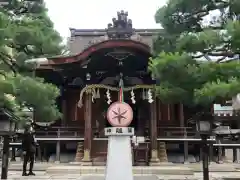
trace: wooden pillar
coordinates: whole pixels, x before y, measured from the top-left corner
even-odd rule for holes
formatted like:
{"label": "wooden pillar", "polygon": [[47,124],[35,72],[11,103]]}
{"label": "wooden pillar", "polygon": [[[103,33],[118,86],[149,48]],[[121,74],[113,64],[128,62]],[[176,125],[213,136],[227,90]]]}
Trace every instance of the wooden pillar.
{"label": "wooden pillar", "polygon": [[[240,148],[238,147],[234,147],[233,150],[233,162],[235,163],[239,163],[240,161]],[[240,124],[238,121],[237,127],[238,125],[238,130],[240,128]],[[238,139],[237,143],[239,144],[240,141]]]}
{"label": "wooden pillar", "polygon": [[[217,159],[217,163],[222,164],[223,162],[223,157],[222,150],[222,146],[218,146],[218,150]],[[220,138],[217,140],[217,144],[221,144],[221,139]]]}
{"label": "wooden pillar", "polygon": [[55,163],[60,163],[60,152],[61,154],[60,149],[60,142],[59,139],[56,143],[56,158]]}
{"label": "wooden pillar", "polygon": [[[12,150],[11,157],[11,161],[16,161],[16,149],[13,145],[11,149]],[[13,143],[16,142],[15,138],[13,137],[12,141]]]}
{"label": "wooden pillar", "polygon": [[167,106],[167,120],[170,121],[171,119],[171,113],[170,108],[170,104],[165,105]]}
{"label": "wooden pillar", "polygon": [[11,157],[11,161],[16,161],[16,148],[14,147],[11,148],[12,151],[11,154],[12,152]]}
{"label": "wooden pillar", "polygon": [[[162,141],[159,141],[158,144],[158,154],[160,162],[163,163],[164,161],[164,163],[168,162],[168,160],[166,148],[166,142]],[[161,126],[162,114],[162,109],[161,102],[158,98],[157,105],[157,117],[158,117],[157,119],[159,123],[158,126]],[[157,135],[159,134],[158,132]],[[159,130],[158,128],[157,130]]]}
{"label": "wooden pillar", "polygon": [[222,157],[225,158],[226,154],[225,147],[222,147]]}
{"label": "wooden pillar", "polygon": [[[180,104],[179,107],[179,113],[180,125],[181,129],[183,132],[184,138],[187,138],[187,129],[185,127],[184,113],[183,104]],[[184,141],[183,144],[184,142],[184,163],[188,163],[188,141]]]}
{"label": "wooden pillar", "polygon": [[61,123],[63,127],[65,124],[66,126],[66,118],[67,120],[66,115],[67,117],[66,112],[67,112],[66,109],[67,111],[66,106],[67,108],[66,104],[66,100],[64,99],[62,99],[62,105],[61,103],[62,109],[62,114],[63,114]]}
{"label": "wooden pillar", "polygon": [[203,157],[203,153],[202,144],[200,146],[199,158],[199,162],[202,162]]}
{"label": "wooden pillar", "polygon": [[89,166],[92,165],[91,152],[92,134],[92,118],[91,95],[89,92],[86,92],[85,94],[84,103],[85,101],[84,106],[85,109],[84,112],[85,127],[84,134],[84,151],[83,160],[82,158],[83,165]]}
{"label": "wooden pillar", "polygon": [[150,105],[150,131],[151,129],[150,136],[151,145],[150,160],[150,165],[155,166],[155,165],[159,165],[160,161],[158,157],[157,136],[157,107],[156,98],[154,98],[154,103],[153,101]]}
{"label": "wooden pillar", "polygon": [[240,163],[240,149],[238,148],[237,147],[236,154],[236,159],[235,163]]}
{"label": "wooden pillar", "polygon": [[[233,147],[233,163],[240,163],[240,149],[237,147]],[[237,143],[239,144],[239,140]]]}
{"label": "wooden pillar", "polygon": [[37,148],[37,158],[41,163],[42,159],[42,154],[41,149],[41,145],[40,142]]}
{"label": "wooden pillar", "polygon": [[209,145],[209,162],[213,162],[214,161],[214,157],[213,150],[214,152],[213,142],[210,142]]}
{"label": "wooden pillar", "polygon": [[233,154],[233,162],[236,163],[237,159],[237,151],[235,150],[238,150],[234,147],[232,148]]}
{"label": "wooden pillar", "polygon": [[47,151],[47,146],[46,145],[48,144],[44,144],[43,155],[43,160],[44,162],[48,162]]}
{"label": "wooden pillar", "polygon": [[[56,145],[56,157],[55,161],[56,163],[60,163],[60,157],[61,149],[60,151],[61,147],[60,140],[57,140]],[[60,129],[58,129],[57,136],[59,139],[60,137]]]}

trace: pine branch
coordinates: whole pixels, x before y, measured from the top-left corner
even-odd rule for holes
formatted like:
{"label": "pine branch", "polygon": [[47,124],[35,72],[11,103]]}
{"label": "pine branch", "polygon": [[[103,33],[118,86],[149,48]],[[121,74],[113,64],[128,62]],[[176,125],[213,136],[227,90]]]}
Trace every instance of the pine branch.
{"label": "pine branch", "polygon": [[17,73],[17,70],[16,70],[14,65],[6,59],[6,58],[1,51],[0,56],[0,57],[4,64],[8,66],[11,71],[15,74]]}

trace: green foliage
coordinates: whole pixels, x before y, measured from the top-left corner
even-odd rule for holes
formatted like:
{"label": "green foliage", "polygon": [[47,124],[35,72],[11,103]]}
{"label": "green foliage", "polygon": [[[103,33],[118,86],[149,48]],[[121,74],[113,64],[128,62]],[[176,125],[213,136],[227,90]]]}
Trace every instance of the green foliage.
{"label": "green foliage", "polygon": [[62,40],[58,32],[54,30],[53,24],[47,14],[47,10],[44,4],[43,0],[33,0],[35,1],[27,0],[8,0],[8,4],[4,5],[0,8],[0,108],[6,108],[10,109],[18,116],[24,115],[21,112],[24,107],[34,108],[37,118],[42,121],[52,121],[58,119],[61,115],[58,110],[55,103],[56,98],[59,96],[59,92],[58,88],[51,84],[44,83],[42,79],[31,77],[32,73],[29,73],[29,67],[26,66],[25,62],[27,59],[58,55],[62,53],[64,47],[61,44]]}
{"label": "green foliage", "polygon": [[[62,41],[62,40],[58,32],[53,29],[53,24],[47,15],[46,9],[42,0],[31,1],[27,0],[17,1],[19,0],[9,0],[9,5],[5,6],[0,9],[0,55],[5,61],[8,60],[9,67],[12,71],[14,65],[16,71],[22,70],[24,65],[24,61],[27,59],[45,56],[51,56],[61,54],[63,46],[59,45]],[[9,57],[9,51],[13,51],[12,52],[13,57]],[[12,62],[13,58],[16,61]]]}
{"label": "green foliage", "polygon": [[167,53],[163,52],[153,59],[150,58],[149,69],[155,78],[160,79],[160,83],[157,86],[156,91],[158,96],[163,102],[170,103],[176,103],[181,102],[185,104],[190,106],[195,105],[208,105],[214,103],[221,102],[224,100],[228,100],[240,92],[240,63],[236,61],[232,61],[227,63],[203,62],[200,62],[191,58],[191,57],[184,53],[183,54],[177,53]]}
{"label": "green foliage", "polygon": [[170,102],[174,103],[181,102],[188,105],[202,105],[207,106],[213,103],[222,102],[230,99],[240,92],[240,65],[239,61],[240,47],[240,0],[200,0],[196,1],[190,0],[168,0],[167,4],[157,11],[155,16],[156,22],[161,24],[164,29],[164,33],[161,33],[154,43],[155,57],[150,59],[149,69],[153,76],[159,79],[160,83],[157,86],[156,91],[161,100],[168,103]]}

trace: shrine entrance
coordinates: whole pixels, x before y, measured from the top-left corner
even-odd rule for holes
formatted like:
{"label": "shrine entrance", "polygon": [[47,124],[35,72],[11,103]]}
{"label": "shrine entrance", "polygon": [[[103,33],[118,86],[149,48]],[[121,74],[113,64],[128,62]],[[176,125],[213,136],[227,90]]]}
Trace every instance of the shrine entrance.
{"label": "shrine entrance", "polygon": [[[135,128],[135,135],[145,139],[139,146],[144,146],[145,150],[144,154],[148,154],[150,137],[150,122],[152,118],[151,105],[154,101],[154,86],[155,82],[147,70],[149,57],[150,57],[149,51],[142,51],[137,48],[121,46],[121,41],[117,40],[112,40],[111,43],[114,43],[111,48],[106,48],[100,49],[91,53],[91,59],[86,62],[88,79],[86,86],[81,90],[78,109],[82,109],[86,112],[85,116],[91,117],[91,126],[93,130],[92,137],[92,150],[91,150],[93,162],[97,164],[105,162],[107,154],[107,140],[104,134],[104,128],[111,126],[107,121],[106,112],[111,103],[118,101],[119,97],[120,89],[122,89],[122,95],[124,99],[123,101],[127,103],[132,107],[134,114],[133,120],[130,126]],[[85,97],[90,95],[89,99],[91,104],[91,110],[87,108],[86,104],[89,102],[84,102]],[[133,148],[134,153],[138,151],[138,147]],[[137,153],[134,161],[137,161],[139,154]],[[146,164],[150,157],[146,156],[145,158]],[[90,137],[84,137],[84,139],[88,139]],[[85,128],[87,123],[85,119]],[[119,86],[122,82],[122,87]]]}

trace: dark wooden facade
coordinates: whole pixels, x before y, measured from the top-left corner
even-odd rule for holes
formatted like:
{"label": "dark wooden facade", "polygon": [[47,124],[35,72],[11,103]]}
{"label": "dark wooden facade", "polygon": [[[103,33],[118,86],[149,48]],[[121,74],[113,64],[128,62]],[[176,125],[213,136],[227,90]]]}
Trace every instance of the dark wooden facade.
{"label": "dark wooden facade", "polygon": [[[44,77],[46,81],[56,84],[61,90],[61,95],[57,101],[60,108],[63,114],[63,118],[58,122],[58,126],[80,128],[76,136],[84,139],[83,145],[84,149],[83,153],[77,153],[77,161],[81,161],[87,164],[91,164],[94,159],[105,159],[107,150],[107,140],[99,140],[104,137],[104,128],[109,126],[106,119],[105,113],[109,105],[106,93],[109,90],[112,102],[117,101],[119,74],[123,74],[125,89],[124,93],[125,101],[131,105],[134,111],[134,122],[130,125],[135,128],[137,136],[145,137],[146,141],[141,146],[133,148],[136,156],[134,161],[139,161],[144,158],[149,164],[153,165],[158,164],[163,157],[160,157],[159,143],[157,139],[163,137],[182,137],[186,136],[188,126],[184,116],[188,116],[187,112],[182,104],[163,104],[160,99],[156,98],[154,94],[154,86],[156,82],[151,76],[147,69],[149,57],[151,57],[151,46],[150,39],[160,31],[154,30],[135,30],[125,14],[121,14],[106,30],[85,30],[79,31],[72,29],[71,43],[76,45],[73,39],[81,35],[88,38],[94,36],[95,40],[85,46],[81,43],[79,53],[74,55],[51,58],[46,63],[42,63],[36,72],[37,76]],[[149,100],[148,92],[151,92],[153,101]],[[131,100],[133,90],[136,103]],[[95,92],[99,92],[98,97],[93,97]],[[141,40],[147,37],[147,41]]]}

